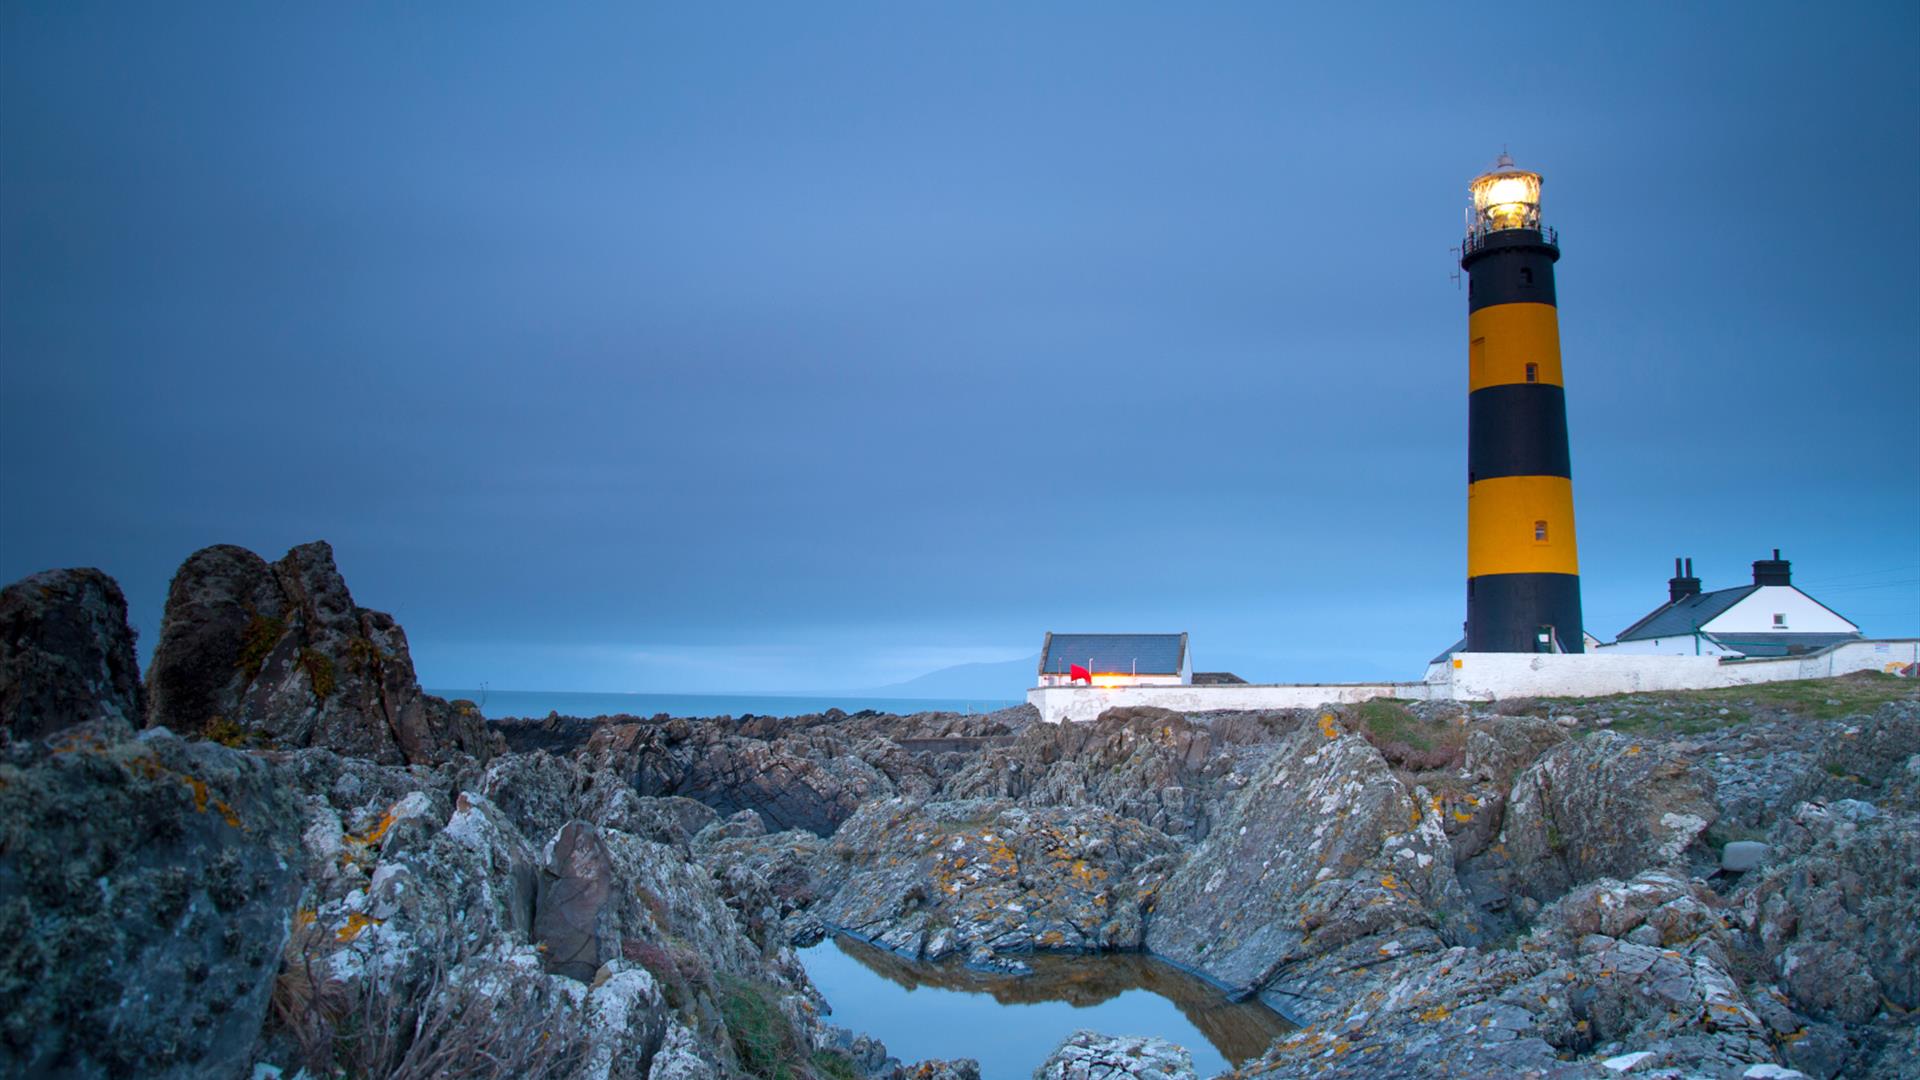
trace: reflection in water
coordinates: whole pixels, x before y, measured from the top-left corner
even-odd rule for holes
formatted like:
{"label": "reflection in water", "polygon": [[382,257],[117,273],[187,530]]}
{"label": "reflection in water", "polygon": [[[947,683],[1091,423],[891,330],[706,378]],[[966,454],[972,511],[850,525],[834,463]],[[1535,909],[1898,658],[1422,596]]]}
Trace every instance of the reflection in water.
{"label": "reflection in water", "polygon": [[[1071,1007],[1050,1024],[1032,1010],[1007,1010],[990,1017],[996,1045],[1010,1038],[1028,1037],[1020,1067],[1030,1072],[1064,1036],[1083,1026],[1111,1034],[1156,1035],[1187,1046],[1203,1076],[1261,1055],[1275,1039],[1294,1026],[1256,1000],[1229,1003],[1219,989],[1162,961],[1140,954],[1037,954],[1025,958],[1034,970],[1029,976],[977,971],[958,961],[915,963],[885,950],[842,936],[802,953],[808,967],[835,1010],[836,1022],[874,1034],[906,1061],[920,1055],[873,1024],[901,1023],[907,1039],[922,1025],[960,1019],[966,999],[922,1000],[916,1005],[872,1000],[892,993],[886,983],[908,993],[925,988],[989,997],[996,1007],[1058,1004]],[[855,978],[826,962],[841,954],[880,980]],[[1196,1033],[1211,1046],[1197,1045]],[[1017,1012],[1031,1014],[1016,1023]]]}

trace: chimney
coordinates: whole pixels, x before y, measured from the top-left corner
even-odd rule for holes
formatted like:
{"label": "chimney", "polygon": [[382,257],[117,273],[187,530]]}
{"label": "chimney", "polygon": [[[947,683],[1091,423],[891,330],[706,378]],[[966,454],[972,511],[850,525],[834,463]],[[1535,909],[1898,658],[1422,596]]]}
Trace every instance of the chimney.
{"label": "chimney", "polygon": [[1676,603],[1690,596],[1698,595],[1701,591],[1700,580],[1692,575],[1691,559],[1675,558],[1675,576],[1669,580],[1670,603]]}
{"label": "chimney", "polygon": [[1760,586],[1787,586],[1791,584],[1790,575],[1791,562],[1780,558],[1780,549],[1773,549],[1773,558],[1758,560],[1752,564],[1754,584]]}

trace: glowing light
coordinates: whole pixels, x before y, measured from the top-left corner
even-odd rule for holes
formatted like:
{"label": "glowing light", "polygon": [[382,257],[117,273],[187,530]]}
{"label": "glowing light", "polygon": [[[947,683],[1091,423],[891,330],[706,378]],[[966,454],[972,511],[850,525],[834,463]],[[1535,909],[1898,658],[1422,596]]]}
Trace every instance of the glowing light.
{"label": "glowing light", "polygon": [[1500,168],[1476,178],[1470,186],[1475,217],[1475,229],[1488,231],[1518,228],[1539,228],[1541,178],[1539,174],[1515,168],[1504,157]]}

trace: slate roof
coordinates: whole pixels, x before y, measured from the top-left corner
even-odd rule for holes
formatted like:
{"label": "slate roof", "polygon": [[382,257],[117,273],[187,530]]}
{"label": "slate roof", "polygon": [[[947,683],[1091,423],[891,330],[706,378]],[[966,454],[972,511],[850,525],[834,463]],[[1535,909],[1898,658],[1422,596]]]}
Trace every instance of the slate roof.
{"label": "slate roof", "polygon": [[1178,675],[1184,667],[1187,634],[1062,634],[1048,633],[1043,647],[1039,670],[1041,674],[1066,674],[1073,663],[1088,666],[1094,674]]}
{"label": "slate roof", "polygon": [[1696,594],[1662,606],[1619,634],[1617,640],[1622,641],[1669,637],[1688,636],[1756,591],[1760,586],[1751,584]]}
{"label": "slate roof", "polygon": [[1445,662],[1455,653],[1465,651],[1466,641],[1464,636],[1452,645],[1430,660],[1429,665]]}

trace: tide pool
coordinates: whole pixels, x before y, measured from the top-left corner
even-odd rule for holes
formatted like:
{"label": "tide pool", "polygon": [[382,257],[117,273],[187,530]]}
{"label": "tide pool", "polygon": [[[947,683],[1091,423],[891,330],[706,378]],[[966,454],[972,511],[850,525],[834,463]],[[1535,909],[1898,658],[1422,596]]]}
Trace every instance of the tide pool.
{"label": "tide pool", "polygon": [[832,1007],[832,1022],[879,1039],[905,1064],[930,1058],[973,1057],[980,1062],[983,1080],[1025,1080],[1063,1038],[1084,1027],[1111,1035],[1153,1035],[1181,1045],[1192,1054],[1199,1077],[1211,1077],[1264,1052],[1273,1040],[1295,1026],[1257,1001],[1229,1002],[1221,990],[1164,962],[1142,954],[1039,954],[1027,957],[1034,973],[1019,975],[973,971],[960,962],[918,963],[841,935],[798,952],[809,976]]}

